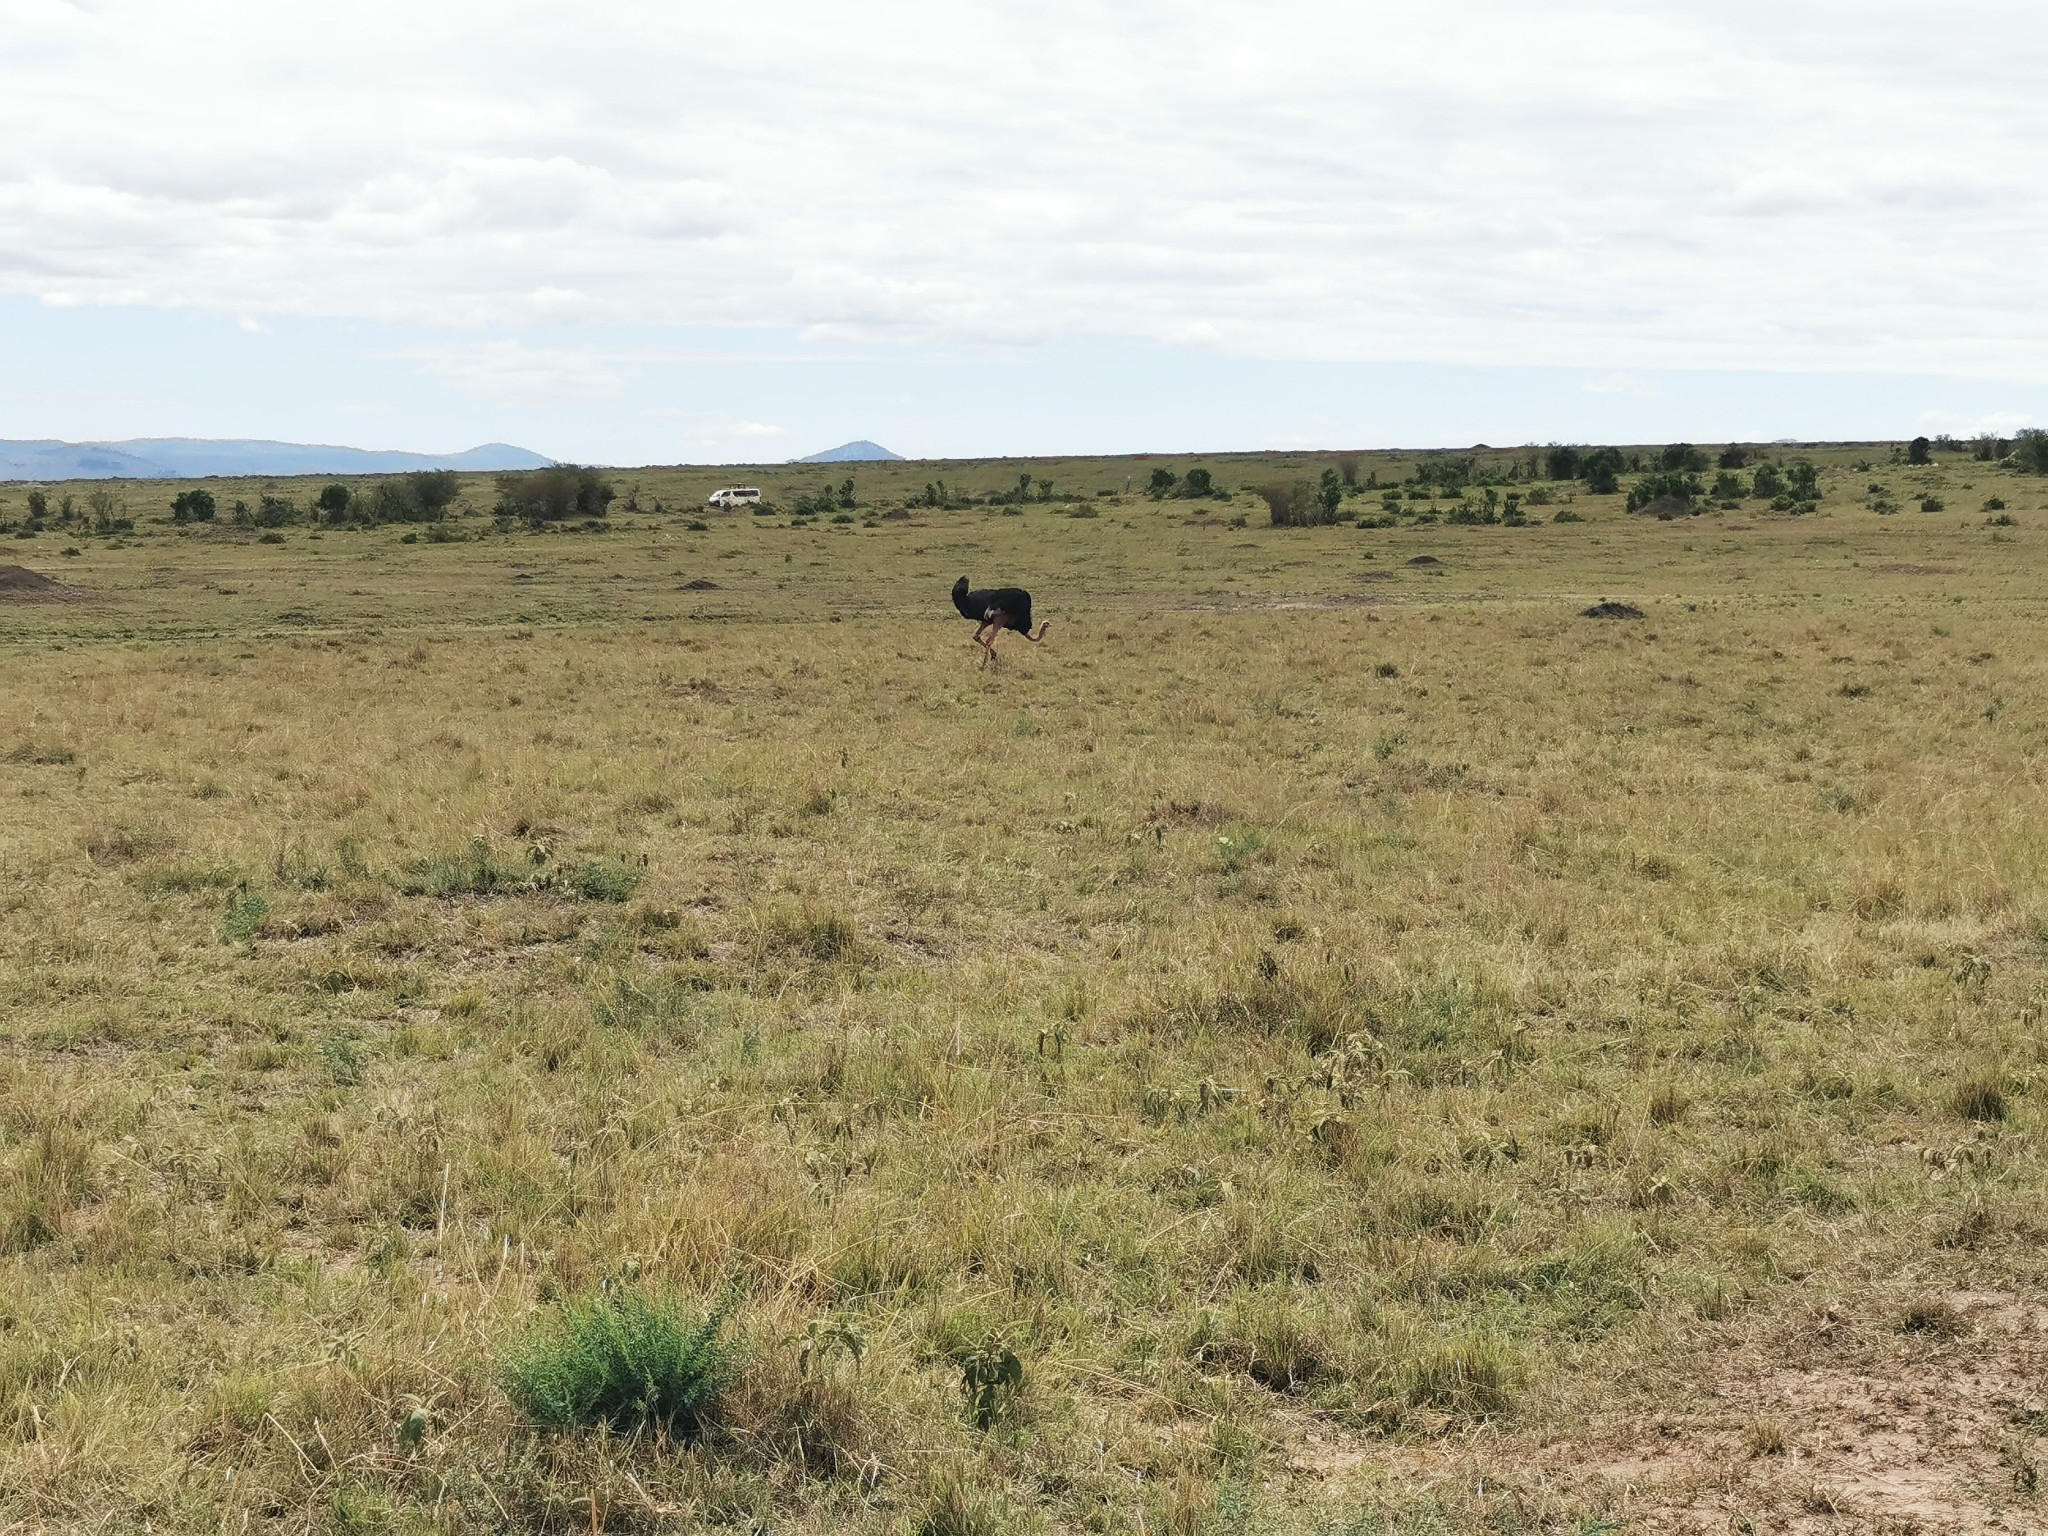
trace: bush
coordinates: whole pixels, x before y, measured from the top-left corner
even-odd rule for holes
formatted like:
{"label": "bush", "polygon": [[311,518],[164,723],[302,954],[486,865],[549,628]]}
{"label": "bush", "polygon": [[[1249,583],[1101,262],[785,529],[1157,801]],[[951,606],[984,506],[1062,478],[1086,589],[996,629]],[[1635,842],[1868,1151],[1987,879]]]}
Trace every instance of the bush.
{"label": "bush", "polygon": [[1941,498],[1931,495],[1927,495],[1920,498],[1919,509],[1924,513],[1937,513],[1945,510],[1945,503]]}
{"label": "bush", "polygon": [[[216,501],[211,492],[203,488],[195,488],[177,494],[172,503],[172,518],[175,523],[210,522],[214,519],[217,509]],[[41,509],[37,504],[41,497],[41,492],[31,493],[29,500],[31,516],[41,516]]]}
{"label": "bush", "polygon": [[1756,498],[1769,500],[1782,494],[1785,489],[1785,482],[1781,473],[1775,465],[1765,463],[1758,466],[1754,472],[1752,493]]}
{"label": "bush", "polygon": [[322,489],[315,501],[316,508],[331,522],[340,522],[345,518],[353,498],[350,490],[345,484],[331,483]]}
{"label": "bush", "polygon": [[534,1329],[512,1352],[504,1372],[504,1387],[515,1406],[534,1424],[554,1430],[604,1428],[629,1433],[651,1426],[684,1439],[696,1439],[708,1428],[719,1395],[737,1374],[737,1353],[719,1337],[737,1298],[730,1296],[700,1321],[687,1319],[669,1298],[652,1299],[631,1290],[566,1303],[554,1318]]}
{"label": "bush", "polygon": [[1660,468],[1668,473],[1694,474],[1704,472],[1708,467],[1708,461],[1705,454],[1690,444],[1680,443],[1667,446],[1660,455]]}
{"label": "bush", "polygon": [[1591,450],[1580,463],[1580,476],[1593,494],[1614,494],[1619,488],[1619,475],[1627,464],[1619,450],[1610,447]]}
{"label": "bush", "polygon": [[1334,508],[1326,509],[1315,485],[1303,480],[1289,484],[1275,483],[1260,488],[1257,493],[1268,505],[1271,525],[1277,527],[1313,526],[1334,521]]}
{"label": "bush", "polygon": [[[431,522],[440,520],[461,490],[459,476],[453,471],[444,470],[380,477],[370,495],[366,520],[378,523],[403,522]],[[352,499],[352,504],[360,506],[359,500]]]}
{"label": "bush", "polygon": [[1627,497],[1627,510],[1633,512],[1657,505],[1661,511],[1670,503],[1669,510],[1689,513],[1693,501],[1705,494],[1697,475],[1687,472],[1673,471],[1644,476],[1630,490]]}
{"label": "bush", "polygon": [[2048,474],[2048,431],[2030,428],[2019,432],[2014,441],[2011,455],[2016,467],[2026,472],[2037,474]]}
{"label": "bush", "polygon": [[560,465],[541,470],[499,476],[496,483],[498,493],[497,514],[522,519],[534,526],[578,518],[603,518],[616,492],[595,470],[571,465]]}
{"label": "bush", "polygon": [[1747,450],[1740,445],[1731,444],[1723,449],[1717,460],[1717,467],[1723,470],[1740,470],[1746,467],[1748,459]]}
{"label": "bush", "polygon": [[1913,439],[1908,447],[1907,462],[1912,465],[1926,465],[1931,462],[1930,441],[1924,434]]}

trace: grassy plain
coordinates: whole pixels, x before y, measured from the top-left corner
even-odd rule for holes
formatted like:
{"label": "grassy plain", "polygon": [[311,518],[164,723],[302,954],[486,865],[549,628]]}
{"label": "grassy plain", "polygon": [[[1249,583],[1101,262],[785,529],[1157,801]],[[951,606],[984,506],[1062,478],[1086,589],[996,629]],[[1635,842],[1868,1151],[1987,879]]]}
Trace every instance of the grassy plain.
{"label": "grassy plain", "polygon": [[[1246,1532],[2015,1529],[2039,1524],[2043,986],[2047,944],[2047,486],[1978,465],[1852,470],[1872,449],[1831,452],[1817,515],[1745,508],[1659,523],[1579,492],[1581,523],[1272,530],[1259,507],[1123,496],[1131,461],[950,468],[979,490],[1042,474],[1096,509],[930,510],[871,526],[687,513],[724,471],[623,474],[610,530],[401,543],[406,532],[178,530],[152,521],[173,488],[125,485],[134,534],[0,541],[0,557],[64,580],[81,599],[0,608],[0,1517],[27,1530]],[[733,1308],[745,1365],[700,1441],[534,1430],[505,1395],[508,1362],[558,1304],[625,1290]],[[945,591],[958,574],[1031,586],[1052,638],[983,673]],[[866,496],[902,495],[949,467],[849,468]],[[976,1398],[962,1373],[1010,1354],[1022,1371]],[[1642,621],[1580,618],[1598,598],[1639,605]],[[1210,459],[1229,485],[1277,471]],[[1872,512],[1873,480],[1909,510]]]}

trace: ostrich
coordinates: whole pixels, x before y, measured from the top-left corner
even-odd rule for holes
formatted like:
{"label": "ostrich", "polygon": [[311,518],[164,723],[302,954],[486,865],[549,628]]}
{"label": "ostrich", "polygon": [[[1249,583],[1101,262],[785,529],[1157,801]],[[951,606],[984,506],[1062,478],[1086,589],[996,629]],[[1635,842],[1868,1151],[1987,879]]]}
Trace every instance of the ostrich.
{"label": "ostrich", "polygon": [[1042,641],[1049,626],[1049,620],[1039,625],[1035,634],[1031,628],[1031,597],[1028,591],[1014,587],[970,591],[968,577],[962,576],[951,590],[954,604],[963,617],[978,622],[973,641],[983,648],[982,667],[997,658],[993,640],[1005,629],[1014,629],[1034,643]]}

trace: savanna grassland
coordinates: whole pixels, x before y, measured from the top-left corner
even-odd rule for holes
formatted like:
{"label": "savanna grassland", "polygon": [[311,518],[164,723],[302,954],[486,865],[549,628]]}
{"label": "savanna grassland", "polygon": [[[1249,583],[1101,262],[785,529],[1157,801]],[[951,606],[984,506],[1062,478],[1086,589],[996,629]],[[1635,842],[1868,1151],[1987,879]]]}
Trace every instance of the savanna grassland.
{"label": "savanna grassland", "polygon": [[[1273,527],[1243,485],[1322,463],[1208,459],[1232,499],[1148,500],[1149,460],[774,471],[777,499],[855,476],[845,522],[701,513],[726,471],[623,472],[603,533],[494,524],[478,480],[443,529],[171,526],[168,486],[123,485],[127,530],[0,539],[0,556],[64,584],[0,606],[0,1512],[17,1530],[1369,1533],[2039,1529],[2048,1415],[2042,1276],[2048,737],[2048,482],[1965,460],[1912,469],[1867,446],[1821,452],[1818,510],[1792,517],[1754,500],[1664,521],[1562,485],[1530,526]],[[724,1387],[697,1413],[641,1428],[543,1427],[518,1385],[567,1324],[625,1297],[718,1323]],[[956,576],[1029,585],[1052,635],[982,672],[946,591]],[[900,506],[941,475],[979,489],[1054,481],[1016,506]],[[1414,460],[1360,455],[1360,479],[1400,481]]]}

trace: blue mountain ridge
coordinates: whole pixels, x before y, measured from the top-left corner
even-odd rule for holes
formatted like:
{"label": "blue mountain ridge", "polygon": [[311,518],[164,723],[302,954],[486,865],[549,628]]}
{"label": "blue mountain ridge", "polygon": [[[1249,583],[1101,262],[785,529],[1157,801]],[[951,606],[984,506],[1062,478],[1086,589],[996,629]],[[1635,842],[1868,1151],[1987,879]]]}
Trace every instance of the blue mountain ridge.
{"label": "blue mountain ridge", "polygon": [[0,481],[130,478],[186,478],[252,475],[376,474],[424,470],[508,471],[547,467],[553,460],[527,450],[498,442],[451,454],[430,454],[260,440],[155,438],[104,442],[67,442],[56,440],[0,440]]}

